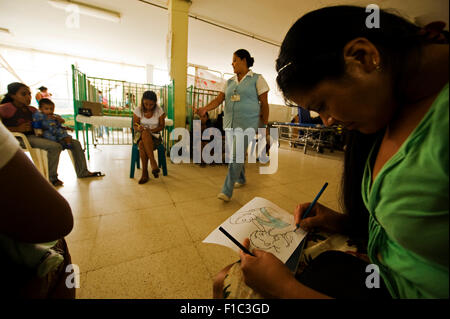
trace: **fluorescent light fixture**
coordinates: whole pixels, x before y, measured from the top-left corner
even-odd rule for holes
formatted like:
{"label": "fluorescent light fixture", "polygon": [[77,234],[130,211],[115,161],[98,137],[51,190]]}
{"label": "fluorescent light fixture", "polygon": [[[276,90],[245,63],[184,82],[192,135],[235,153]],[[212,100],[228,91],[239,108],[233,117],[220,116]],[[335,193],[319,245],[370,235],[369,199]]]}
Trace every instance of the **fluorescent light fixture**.
{"label": "fluorescent light fixture", "polygon": [[64,10],[68,12],[73,12],[77,9],[80,14],[114,22],[120,22],[121,14],[118,12],[98,7],[88,4],[75,1],[67,0],[48,0],[48,3],[52,5],[53,7]]}
{"label": "fluorescent light fixture", "polygon": [[0,27],[0,33],[4,33],[10,35],[11,35],[11,33],[9,29]]}

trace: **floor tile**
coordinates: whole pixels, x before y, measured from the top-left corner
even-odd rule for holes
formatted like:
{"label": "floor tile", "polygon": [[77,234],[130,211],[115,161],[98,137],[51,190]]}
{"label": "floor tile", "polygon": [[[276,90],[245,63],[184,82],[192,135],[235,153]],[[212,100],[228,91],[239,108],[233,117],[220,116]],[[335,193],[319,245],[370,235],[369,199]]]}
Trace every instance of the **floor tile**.
{"label": "floor tile", "polygon": [[[166,250],[152,255],[87,273],[87,278],[86,287],[83,291],[83,298],[189,298],[210,298],[212,294],[207,295],[206,288],[210,278],[207,270],[200,256],[192,244]],[[198,295],[198,287],[203,287],[203,294]]]}
{"label": "floor tile", "polygon": [[278,155],[278,170],[273,174],[260,174],[261,163],[246,164],[247,185],[234,189],[232,200],[226,203],[216,198],[221,189],[228,170],[228,165],[209,165],[203,168],[195,164],[173,164],[168,160],[168,176],[161,176],[157,179],[151,176],[148,183],[141,185],[137,184],[142,170],[136,169],[134,178],[129,178],[130,146],[98,146],[91,149],[91,158],[88,163],[90,170],[100,170],[107,175],[101,178],[77,179],[67,151],[62,153],[59,168],[59,177],[65,184],[57,189],[70,204],[74,218],[74,228],[66,238],[73,263],[80,267],[80,287],[77,291],[77,298],[212,298],[212,280],[219,271],[229,264],[239,259],[238,255],[228,247],[201,243],[204,238],[231,215],[256,196],[265,198],[292,214],[299,203],[312,201],[326,180],[330,183],[319,202],[335,210],[339,210],[339,193],[343,156],[341,152],[319,154],[310,150],[304,155],[302,149],[293,149],[282,142]]}

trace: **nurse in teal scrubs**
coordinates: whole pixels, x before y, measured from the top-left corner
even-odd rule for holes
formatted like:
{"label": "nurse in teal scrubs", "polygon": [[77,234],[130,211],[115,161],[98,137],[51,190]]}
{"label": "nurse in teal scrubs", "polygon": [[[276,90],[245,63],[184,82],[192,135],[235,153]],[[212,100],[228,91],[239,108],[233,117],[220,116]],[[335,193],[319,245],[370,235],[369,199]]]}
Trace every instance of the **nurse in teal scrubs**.
{"label": "nurse in teal scrubs", "polygon": [[[253,66],[254,60],[246,49],[239,49],[233,55],[232,65],[235,75],[225,83],[221,93],[212,101],[204,107],[197,110],[202,117],[207,112],[216,108],[225,101],[224,117],[223,124],[225,131],[233,129],[240,128],[245,131],[246,129],[253,128],[256,133],[261,124],[267,125],[269,113],[269,109],[267,96],[269,88],[265,80],[262,75],[252,72],[249,68]],[[233,152],[233,159],[229,166],[228,173],[221,192],[218,196],[218,198],[227,202],[231,199],[234,187],[240,187],[246,184],[244,164],[236,159],[236,152]],[[248,140],[245,139],[244,148],[246,151],[248,144]]]}

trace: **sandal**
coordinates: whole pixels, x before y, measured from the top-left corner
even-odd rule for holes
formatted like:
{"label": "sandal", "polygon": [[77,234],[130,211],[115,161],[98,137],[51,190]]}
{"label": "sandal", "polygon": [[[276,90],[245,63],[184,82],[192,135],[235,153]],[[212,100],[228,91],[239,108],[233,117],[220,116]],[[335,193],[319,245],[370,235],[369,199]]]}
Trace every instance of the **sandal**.
{"label": "sandal", "polygon": [[62,186],[63,184],[64,183],[60,180],[58,179],[56,180],[51,182],[53,186],[57,187],[58,186]]}
{"label": "sandal", "polygon": [[143,175],[139,181],[138,184],[145,184],[147,181],[148,183],[149,177],[148,175],[146,176]]}
{"label": "sandal", "polygon": [[153,176],[156,178],[158,178],[159,177],[158,172],[159,174],[160,170],[158,167],[157,169],[153,169],[152,172]]}
{"label": "sandal", "polygon": [[106,175],[99,171],[95,171],[97,172],[93,172],[88,175],[83,177],[83,178],[96,177],[102,177]]}

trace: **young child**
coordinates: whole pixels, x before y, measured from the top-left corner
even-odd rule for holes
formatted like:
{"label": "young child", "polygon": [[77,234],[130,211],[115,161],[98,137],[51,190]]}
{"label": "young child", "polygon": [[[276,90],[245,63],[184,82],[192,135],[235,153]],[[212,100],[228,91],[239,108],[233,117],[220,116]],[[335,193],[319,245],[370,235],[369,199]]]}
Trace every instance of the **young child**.
{"label": "young child", "polygon": [[41,136],[47,139],[58,142],[63,146],[63,149],[72,149],[72,138],[67,132],[67,130],[71,130],[70,128],[60,125],[66,121],[59,116],[60,115],[54,114],[54,110],[55,106],[53,102],[46,98],[42,98],[39,102],[39,112],[35,112],[33,115],[33,126],[36,136]]}
{"label": "young child", "polygon": [[58,241],[56,241],[45,243],[34,244],[18,242],[0,234],[0,249],[8,255],[14,263],[24,266],[30,269],[35,269],[38,277],[45,277],[50,272],[58,268],[64,260],[63,252],[54,247]]}

